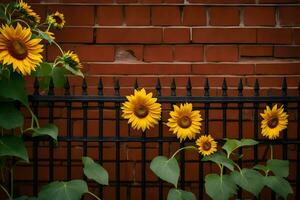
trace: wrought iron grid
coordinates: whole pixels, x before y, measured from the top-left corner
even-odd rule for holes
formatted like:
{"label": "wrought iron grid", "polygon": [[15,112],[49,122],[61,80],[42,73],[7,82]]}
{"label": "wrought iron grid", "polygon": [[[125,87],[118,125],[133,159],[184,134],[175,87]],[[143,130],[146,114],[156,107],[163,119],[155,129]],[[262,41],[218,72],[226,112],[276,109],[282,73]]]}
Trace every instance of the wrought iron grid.
{"label": "wrought iron grid", "polygon": [[[38,81],[36,80],[34,84],[34,93],[29,97],[35,112],[38,116],[41,103],[48,108],[48,122],[54,122],[54,110],[57,104],[66,108],[66,136],[59,136],[57,141],[66,143],[67,153],[66,160],[66,176],[68,180],[72,178],[72,142],[81,142],[83,149],[83,155],[86,156],[88,152],[88,143],[97,141],[99,154],[98,161],[102,164],[106,162],[103,158],[103,149],[106,142],[114,143],[116,148],[115,155],[115,161],[109,161],[114,163],[115,167],[115,180],[111,181],[109,187],[115,188],[115,200],[124,199],[121,195],[121,187],[140,187],[141,199],[147,200],[147,187],[153,187],[158,188],[158,199],[162,200],[166,194],[165,188],[170,186],[164,183],[160,180],[154,181],[147,181],[146,168],[150,161],[146,159],[147,143],[158,143],[158,154],[162,156],[164,143],[175,142],[179,141],[174,137],[164,137],[163,123],[166,119],[160,120],[158,126],[158,137],[149,137],[145,134],[141,134],[140,137],[132,136],[122,136],[120,126],[121,119],[120,115],[121,111],[121,103],[125,101],[125,97],[120,95],[120,85],[118,80],[115,81],[114,88],[114,95],[108,96],[103,93],[104,88],[100,77],[96,95],[88,95],[86,79],[82,83],[82,95],[71,95],[69,82],[67,81],[64,88],[64,95],[55,95],[53,83],[51,79],[49,90],[47,95],[40,95]],[[176,96],[176,83],[174,78],[170,86],[171,96],[163,96],[160,79],[158,79],[155,87],[157,99],[160,103],[169,105],[186,102],[197,103],[202,106],[197,107],[204,115],[203,126],[203,132],[209,133],[210,113],[219,109],[222,113],[222,137],[227,137],[228,110],[235,109],[238,111],[238,139],[243,138],[243,110],[249,109],[253,111],[253,117],[252,121],[254,133],[254,139],[258,140],[263,145],[271,144],[282,145],[282,159],[288,159],[288,144],[297,146],[296,159],[290,160],[296,164],[296,174],[293,180],[290,180],[294,189],[296,199],[300,199],[300,95],[300,83],[298,89],[298,96],[292,96],[288,95],[288,89],[285,77],[282,83],[281,96],[260,96],[260,87],[257,79],[253,88],[254,96],[243,96],[244,89],[242,80],[238,83],[236,96],[228,96],[227,92],[228,88],[225,78],[221,89],[222,93],[221,96],[210,96],[210,88],[208,79],[205,80],[203,88],[204,92],[204,96],[192,96],[192,85],[189,78],[186,85],[186,96]],[[262,109],[262,105],[270,105],[273,103],[278,103],[283,104],[286,111],[292,111],[296,113],[297,133],[297,138],[293,139],[289,138],[285,129],[282,139],[272,141],[259,138],[259,110]],[[120,166],[122,161],[120,156],[121,144],[126,142],[137,142],[141,143],[141,181],[137,182],[133,185],[127,181],[121,181],[120,173],[122,169]],[[32,142],[32,169],[33,177],[32,181],[33,189],[33,194],[37,194],[41,182],[39,179],[39,142],[49,142],[48,177],[48,181],[53,181],[55,171],[54,144],[48,137],[42,138],[25,138]],[[203,163],[198,160],[187,161],[184,154],[180,154],[181,176],[180,175],[179,187],[183,189],[189,184],[195,181],[186,180],[185,164],[189,162],[194,162],[198,163],[198,185],[197,190],[198,199],[204,199],[204,182]],[[72,112],[74,108],[73,104],[81,105],[83,125],[82,136],[74,136],[72,128]],[[105,136],[103,131],[104,125],[104,109],[113,109],[115,113],[115,136]],[[88,110],[91,109],[90,103],[98,104],[92,108],[98,111],[98,130],[92,130],[98,132],[98,136],[93,136],[89,135],[88,124]],[[254,160],[246,161],[254,164],[259,162],[258,147],[253,147],[254,153]],[[103,196],[103,186],[97,186],[100,198]],[[242,192],[239,190],[237,197],[242,199]],[[137,80],[132,88],[139,88]],[[104,105],[108,102],[112,104],[112,108]],[[271,199],[275,199],[275,194],[271,193]],[[244,161],[239,160],[239,164],[243,164]],[[222,105],[218,107],[214,106],[215,104]],[[222,139],[218,141],[222,144]],[[241,149],[239,153],[243,153]],[[186,144],[179,144],[183,146]]]}

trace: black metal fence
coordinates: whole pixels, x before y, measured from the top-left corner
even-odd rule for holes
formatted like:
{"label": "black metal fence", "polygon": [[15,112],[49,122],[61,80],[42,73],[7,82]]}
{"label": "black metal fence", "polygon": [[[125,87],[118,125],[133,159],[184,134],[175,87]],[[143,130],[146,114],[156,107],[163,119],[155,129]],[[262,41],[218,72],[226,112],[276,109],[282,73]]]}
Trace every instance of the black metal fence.
{"label": "black metal fence", "polygon": [[[71,95],[69,81],[65,85],[63,95],[55,95],[52,81],[47,95],[40,95],[38,81],[34,85],[34,94],[30,98],[34,111],[42,120],[55,123],[59,120],[63,124],[58,141],[59,145],[64,146],[65,153],[55,151],[57,145],[47,138],[29,139],[28,144],[32,150],[30,170],[33,178],[30,180],[18,179],[15,184],[21,184],[20,188],[26,184],[32,186],[32,193],[36,195],[42,184],[56,179],[58,171],[57,166],[62,165],[66,181],[78,176],[78,170],[73,168],[80,165],[80,160],[74,159],[73,150],[76,145],[81,147],[83,156],[89,155],[91,144],[98,154],[96,159],[107,168],[110,174],[110,185],[104,187],[91,184],[92,189],[102,198],[111,200],[128,199],[165,199],[169,185],[150,175],[149,164],[153,157],[149,156],[148,144],[152,144],[157,155],[165,154],[166,148],[170,148],[170,143],[179,146],[179,141],[165,130],[163,123],[168,119],[164,114],[153,134],[147,133],[133,134],[129,126],[122,128],[121,123],[128,123],[120,117],[122,103],[126,98],[120,95],[120,88],[119,81],[115,80],[114,95],[108,96],[104,94],[102,81],[100,78],[97,89],[98,95],[88,95],[86,80],[82,81],[82,95]],[[203,96],[192,96],[193,89],[190,79],[187,80],[185,96],[176,96],[176,83],[174,78],[170,85],[170,96],[162,96],[162,88],[159,78],[154,89],[159,102],[163,105],[164,111],[170,111],[172,104],[183,102],[193,103],[195,109],[199,109],[203,117],[202,133],[216,134],[211,130],[219,130],[218,140],[222,144],[222,138],[229,137],[243,138],[249,136],[259,141],[260,145],[253,147],[239,164],[246,166],[252,166],[262,161],[266,156],[267,144],[272,143],[276,146],[279,158],[288,159],[291,165],[289,178],[294,190],[293,199],[300,199],[300,86],[293,89],[296,95],[289,95],[286,79],[283,79],[282,86],[280,90],[281,95],[275,96],[260,96],[260,87],[257,79],[252,89],[253,95],[243,96],[244,90],[242,81],[236,86],[237,96],[227,96],[228,87],[224,78],[220,96],[210,96],[210,88],[208,78],[203,85]],[[210,164],[200,162],[200,156],[191,159],[186,153],[182,153],[180,157],[181,173],[179,187],[196,193],[199,200],[205,198],[204,183],[204,177],[208,170],[213,170]],[[260,118],[259,114],[268,104],[277,103],[284,105],[285,110],[289,113],[289,121],[291,125],[283,133],[281,138],[273,141],[267,140],[260,136]],[[133,161],[123,159],[122,145],[131,143],[137,144],[136,151],[139,151],[140,158],[133,162],[140,169],[135,171],[136,180],[122,179],[122,174],[132,172],[124,172],[124,163]],[[261,196],[261,199],[275,199],[275,195],[266,189]],[[89,123],[90,112],[93,112],[97,127],[91,130]],[[107,143],[113,147],[109,154],[114,154],[108,159],[104,150]],[[56,117],[55,111],[61,109],[64,117]],[[114,130],[106,129],[106,125],[114,123]],[[237,134],[232,137],[232,127],[236,127]],[[111,117],[105,117],[106,110],[113,113]],[[246,195],[239,191],[237,197],[241,199]],[[79,131],[75,126],[74,121],[81,123]],[[46,149],[46,156],[41,154],[41,148]],[[46,109],[45,115],[41,115],[41,109]],[[40,171],[43,164],[47,171]],[[74,116],[74,112],[80,112],[79,116]],[[133,87],[139,88],[137,81]],[[191,163],[193,167],[194,171],[189,169]],[[188,177],[192,172],[193,180]],[[46,179],[41,180],[41,176],[46,176]],[[229,123],[234,123],[235,125],[229,127]],[[167,133],[171,137],[165,137]],[[138,190],[130,190],[135,187]]]}

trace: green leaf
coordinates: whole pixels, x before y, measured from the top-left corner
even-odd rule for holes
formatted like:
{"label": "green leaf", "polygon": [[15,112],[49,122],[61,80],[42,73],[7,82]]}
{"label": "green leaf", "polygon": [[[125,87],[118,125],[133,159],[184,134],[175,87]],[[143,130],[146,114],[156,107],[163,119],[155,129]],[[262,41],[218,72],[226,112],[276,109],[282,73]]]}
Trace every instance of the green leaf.
{"label": "green leaf", "polygon": [[79,70],[81,69],[75,69],[70,66],[67,64],[65,64],[64,67],[73,74],[79,76],[84,77],[83,73]]}
{"label": "green leaf", "polygon": [[65,68],[61,67],[56,67],[54,68],[53,69],[52,74],[53,82],[55,87],[63,87],[65,83],[66,80],[65,75],[67,74],[67,70]]}
{"label": "green leaf", "polygon": [[226,143],[224,144],[222,148],[226,151],[229,156],[234,150],[236,150],[238,148],[246,146],[252,146],[258,144],[258,142],[252,139],[243,139],[239,140],[233,139],[226,139]]}
{"label": "green leaf", "polygon": [[38,195],[38,199],[41,200],[80,200],[83,194],[88,192],[88,187],[86,182],[82,180],[73,180],[66,182],[60,181],[56,181],[49,184],[43,187],[42,188]]}
{"label": "green leaf", "polygon": [[163,180],[168,182],[172,184],[177,188],[178,178],[179,180],[180,171],[178,163],[176,159],[175,158],[171,158],[169,159],[163,156],[157,156],[152,160],[150,164],[150,168],[157,176]]}
{"label": "green leaf", "polygon": [[33,130],[33,134],[32,136],[34,137],[43,136],[47,135],[51,137],[55,140],[57,140],[58,133],[58,129],[56,125],[52,124],[48,124],[43,127],[41,128],[34,128]]}
{"label": "green leaf", "polygon": [[234,171],[231,174],[231,176],[235,183],[241,187],[242,188],[258,197],[259,194],[264,186],[263,180],[264,176],[263,176],[258,172],[256,170],[250,169],[246,169],[246,168],[241,171],[242,172]]}
{"label": "green leaf", "polygon": [[89,177],[88,178],[93,180],[100,184],[104,185],[108,185],[108,174],[106,170],[100,165],[99,164],[94,162],[94,160],[88,157],[82,157],[82,161],[84,166],[83,172],[84,171],[85,176]]}
{"label": "green leaf", "polygon": [[22,196],[20,197],[14,198],[14,200],[37,200],[37,198],[35,197]]}
{"label": "green leaf", "polygon": [[226,175],[224,175],[221,177],[217,174],[207,174],[205,178],[205,185],[206,193],[214,200],[227,200],[231,197],[236,194],[237,187],[233,180],[232,180],[230,176]]}
{"label": "green leaf", "polygon": [[4,79],[6,78],[0,79],[0,96],[3,97],[8,98],[19,101],[25,105],[28,106],[28,99],[27,94],[25,88],[25,82],[22,76],[19,75],[15,73],[12,73],[10,79]]}
{"label": "green leaf", "polygon": [[277,176],[265,176],[264,179],[264,184],[268,186],[271,189],[277,194],[282,197],[282,198],[287,199],[288,195],[293,193],[292,187],[291,186],[288,181],[281,177]]}
{"label": "green leaf", "polygon": [[21,137],[15,136],[1,136],[0,139],[0,156],[14,156],[22,159],[26,161],[27,162],[29,162],[27,151],[24,143]]}
{"label": "green leaf", "polygon": [[174,189],[174,188],[170,190],[169,191],[168,195],[167,200],[196,200],[196,199],[195,195],[191,192],[185,191],[178,189]]}
{"label": "green leaf", "polygon": [[282,177],[286,177],[284,178],[288,177],[289,173],[289,161],[287,160],[280,160],[275,159],[271,160],[268,160],[267,163],[267,168],[268,168],[277,176]]}
{"label": "green leaf", "polygon": [[232,171],[234,170],[234,165],[232,160],[228,159],[224,153],[222,152],[218,152],[208,156],[204,156],[202,159],[202,161],[210,161],[214,162],[218,164],[222,164],[223,165]]}
{"label": "green leaf", "polygon": [[22,127],[24,122],[24,118],[22,112],[21,112],[15,107],[14,103],[8,102],[1,102],[0,105],[0,127],[4,128],[5,129],[13,129],[18,127]]}
{"label": "green leaf", "polygon": [[52,72],[53,64],[51,63],[44,62],[40,64],[37,68],[35,72],[31,74],[37,77],[40,77],[51,76]]}
{"label": "green leaf", "polygon": [[10,70],[6,67],[4,67],[0,65],[0,79],[4,78],[5,79],[10,79]]}
{"label": "green leaf", "polygon": [[263,165],[257,164],[259,165],[256,165],[252,168],[258,170],[262,170],[266,175],[269,169],[267,168],[269,167],[267,167]]}

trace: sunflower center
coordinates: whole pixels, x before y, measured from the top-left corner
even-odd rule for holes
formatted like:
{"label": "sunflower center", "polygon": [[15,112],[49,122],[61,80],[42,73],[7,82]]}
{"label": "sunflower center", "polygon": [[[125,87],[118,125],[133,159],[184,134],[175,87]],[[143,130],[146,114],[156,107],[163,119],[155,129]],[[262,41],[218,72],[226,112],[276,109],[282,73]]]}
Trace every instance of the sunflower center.
{"label": "sunflower center", "polygon": [[192,123],[191,119],[187,116],[184,116],[182,117],[177,121],[178,125],[182,128],[186,128],[190,127]]}
{"label": "sunflower center", "polygon": [[279,121],[277,117],[276,117],[272,118],[272,119],[268,121],[268,127],[273,128],[274,128],[278,125]]}
{"label": "sunflower center", "polygon": [[15,58],[21,60],[22,60],[27,57],[28,53],[28,51],[26,46],[22,41],[18,40],[15,40],[10,43],[9,42],[8,49],[9,53]]}
{"label": "sunflower center", "polygon": [[55,20],[57,24],[61,24],[63,22],[61,18],[61,17],[54,15],[56,16],[53,16],[54,21]]}
{"label": "sunflower center", "polygon": [[134,113],[137,117],[141,118],[145,118],[148,114],[149,112],[147,107],[143,105],[139,105],[141,106],[137,106],[134,111]]}
{"label": "sunflower center", "polygon": [[203,143],[202,149],[205,151],[207,151],[211,149],[211,143],[208,141],[207,141]]}

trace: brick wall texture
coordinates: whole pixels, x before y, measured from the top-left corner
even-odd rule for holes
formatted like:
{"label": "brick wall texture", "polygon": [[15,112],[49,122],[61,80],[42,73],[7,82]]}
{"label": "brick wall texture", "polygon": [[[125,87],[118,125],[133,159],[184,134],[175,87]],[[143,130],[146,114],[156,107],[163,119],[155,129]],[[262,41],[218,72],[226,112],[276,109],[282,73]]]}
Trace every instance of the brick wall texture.
{"label": "brick wall texture", "polygon": [[[57,10],[64,13],[66,20],[66,27],[60,32],[55,33],[57,40],[66,49],[71,49],[78,53],[83,64],[88,86],[88,94],[97,94],[98,77],[102,77],[104,88],[104,94],[113,94],[113,82],[116,77],[120,80],[121,90],[121,95],[127,95],[132,92],[132,88],[137,78],[140,87],[145,87],[150,90],[154,90],[157,77],[161,78],[163,95],[169,95],[171,82],[174,77],[177,85],[177,95],[186,95],[185,87],[187,78],[191,78],[193,87],[192,91],[193,95],[203,95],[203,85],[205,78],[209,77],[211,89],[211,95],[222,95],[220,90],[224,77],[227,81],[229,95],[236,95],[239,79],[243,81],[245,95],[253,95],[253,87],[256,79],[260,81],[261,95],[279,94],[283,76],[287,78],[288,90],[288,95],[298,95],[297,89],[300,75],[300,0],[294,0],[32,0],[32,6],[42,16]],[[140,144],[130,143],[121,143],[121,160],[129,161],[122,163],[121,180],[133,183],[141,179],[140,161],[141,157]],[[66,168],[65,164],[66,154],[65,144],[61,144],[55,151],[56,165],[54,177],[62,179],[66,177]],[[81,177],[81,173],[74,173],[81,170],[80,161],[82,150],[79,144],[74,143],[72,153],[74,162],[72,178]],[[222,137],[220,131],[222,115],[216,112],[211,115],[210,129],[216,137]],[[140,200],[140,188],[130,187],[121,187],[122,199]],[[74,135],[82,135],[82,112],[72,111]],[[55,111],[55,121],[60,127],[60,132],[65,135],[66,131],[65,109]],[[89,135],[97,134],[98,126],[97,112],[90,111],[88,125]],[[198,176],[198,168],[196,163],[188,163],[186,171],[186,180],[196,181]],[[231,114],[232,120],[228,124],[229,136],[236,137],[238,133],[237,118],[238,114],[232,110]],[[24,165],[15,175],[17,179],[23,180],[32,179],[32,168]],[[114,117],[113,111],[107,111],[104,134],[114,134],[114,122],[110,119]],[[115,161],[115,148],[114,143],[106,143],[104,150],[104,159]],[[252,111],[244,111],[244,120],[251,119],[244,123],[244,130],[250,132],[249,138],[253,132]],[[81,94],[81,79],[71,77],[70,81],[72,94]],[[48,180],[48,162],[39,163],[39,179]],[[147,148],[147,161],[158,155],[157,144],[148,143]],[[46,47],[46,55],[48,60],[53,60],[59,51],[52,47]],[[169,155],[178,148],[178,143],[166,144],[164,151],[165,155]],[[157,189],[151,187],[147,189],[147,199],[158,199]],[[114,188],[105,187],[104,192],[104,199],[114,199]],[[41,144],[38,156],[47,158],[48,154],[47,144]],[[121,123],[122,134],[137,136],[141,134],[128,131],[126,122]],[[97,143],[91,145],[88,154],[96,159],[98,155]],[[114,180],[114,164],[108,162],[103,165],[108,169],[112,180]],[[291,127],[288,131],[290,137],[296,137],[296,122],[291,123]],[[147,164],[147,180],[157,180],[153,174]],[[291,145],[288,149],[290,155],[295,155],[295,146]],[[48,117],[47,110],[40,109],[40,116]],[[187,183],[187,188],[197,192],[197,187]],[[157,135],[157,128],[149,133],[149,137]],[[187,159],[197,159],[197,155],[185,155]],[[29,193],[25,184],[19,189]],[[166,137],[172,136],[166,128],[164,133]],[[292,174],[296,171],[293,164],[290,170]],[[281,148],[278,146],[278,155],[281,155]],[[208,164],[207,171],[212,170]],[[295,119],[295,115],[291,114],[291,118]],[[265,152],[263,147],[260,152]],[[252,153],[248,152],[251,158]]]}

